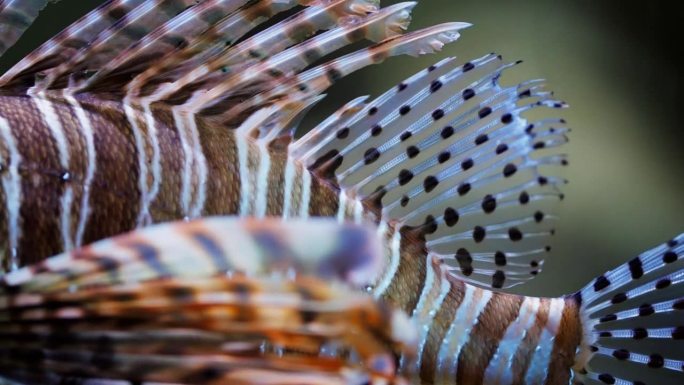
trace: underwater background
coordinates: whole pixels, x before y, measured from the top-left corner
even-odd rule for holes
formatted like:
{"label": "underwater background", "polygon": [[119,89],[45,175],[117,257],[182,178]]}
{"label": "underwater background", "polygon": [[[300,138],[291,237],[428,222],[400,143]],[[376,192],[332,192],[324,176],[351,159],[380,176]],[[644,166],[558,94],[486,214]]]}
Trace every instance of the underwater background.
{"label": "underwater background", "polygon": [[[554,296],[575,291],[598,274],[684,231],[684,67],[678,57],[684,44],[684,12],[676,2],[666,1],[637,2],[613,0],[596,1],[584,0],[562,1],[538,0],[422,0],[415,9],[411,29],[445,21],[467,21],[475,25],[464,31],[460,40],[446,47],[442,53],[416,59],[399,57],[343,79],[313,112],[307,124],[318,121],[350,99],[363,94],[376,95],[417,71],[447,56],[455,56],[464,61],[492,52],[500,53],[511,62],[521,58],[526,62],[503,75],[506,84],[532,78],[546,78],[551,89],[572,107],[560,112],[572,128],[569,145],[564,146],[571,162],[562,175],[571,181],[564,189],[566,196],[558,212],[560,218],[551,256],[545,261],[544,274],[514,291],[525,294]],[[19,43],[9,51],[0,64],[0,72],[102,1],[63,0],[47,9]],[[383,5],[400,2],[383,0]]]}

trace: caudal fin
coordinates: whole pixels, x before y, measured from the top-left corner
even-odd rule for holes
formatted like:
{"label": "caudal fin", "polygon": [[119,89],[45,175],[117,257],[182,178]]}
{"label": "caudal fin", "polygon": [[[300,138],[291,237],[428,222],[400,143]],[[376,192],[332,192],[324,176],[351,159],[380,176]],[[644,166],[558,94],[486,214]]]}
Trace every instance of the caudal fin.
{"label": "caudal fin", "polygon": [[581,303],[581,312],[585,333],[575,369],[577,374],[574,384],[614,384],[621,385],[684,384],[684,233],[666,243],[643,253],[625,264],[599,277],[575,295]]}

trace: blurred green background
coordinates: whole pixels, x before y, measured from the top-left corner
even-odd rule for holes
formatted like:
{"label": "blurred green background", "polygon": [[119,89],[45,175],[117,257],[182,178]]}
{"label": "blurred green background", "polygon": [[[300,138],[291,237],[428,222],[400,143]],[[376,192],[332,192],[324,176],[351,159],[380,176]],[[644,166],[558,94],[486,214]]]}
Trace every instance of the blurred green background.
{"label": "blurred green background", "polygon": [[[347,78],[334,88],[325,102],[316,112],[320,118],[354,96],[369,93],[375,95],[422,68],[446,56],[456,56],[463,61],[496,51],[509,60],[525,59],[525,63],[506,75],[504,81],[510,83],[528,78],[546,78],[558,97],[570,103],[571,108],[562,112],[572,127],[571,141],[566,150],[570,156],[570,165],[565,175],[571,182],[565,189],[567,198],[560,209],[561,218],[551,259],[547,260],[544,274],[516,291],[527,294],[556,295],[574,291],[600,273],[665,240],[684,230],[684,109],[684,78],[682,62],[677,58],[682,48],[684,15],[675,1],[636,2],[575,0],[571,1],[532,0],[422,0],[415,9],[412,29],[444,21],[469,21],[475,26],[463,32],[461,40],[448,46],[438,55],[416,59],[400,57]],[[101,1],[64,0],[48,9],[20,43],[3,58],[0,71]],[[384,0],[383,6],[396,2]]]}

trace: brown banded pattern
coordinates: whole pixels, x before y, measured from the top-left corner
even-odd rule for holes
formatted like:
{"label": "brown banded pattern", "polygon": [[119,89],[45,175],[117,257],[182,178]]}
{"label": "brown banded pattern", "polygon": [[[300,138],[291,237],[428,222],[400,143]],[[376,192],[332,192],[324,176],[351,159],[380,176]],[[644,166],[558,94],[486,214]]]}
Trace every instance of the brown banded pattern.
{"label": "brown banded pattern", "polygon": [[[355,99],[302,138],[294,140],[299,120],[337,79],[393,55],[433,53],[458,38],[468,23],[448,23],[404,34],[414,2],[380,8],[372,0],[289,1],[186,0],[111,0],[41,47],[0,79],[0,144],[3,209],[0,226],[6,271],[54,254],[152,223],[214,215],[305,217],[323,216],[376,224],[374,238],[382,241],[381,259],[360,278],[348,272],[370,260],[345,235],[304,230],[306,248],[344,240],[344,256],[313,265],[293,263],[287,243],[273,231],[260,231],[236,240],[230,230],[212,234],[191,221],[179,232],[136,233],[124,239],[113,239],[6,275],[5,299],[9,347],[0,349],[3,372],[42,356],[43,373],[20,372],[30,382],[49,372],[66,375],[62,366],[69,356],[79,375],[191,383],[240,383],[257,374],[274,383],[289,375],[278,356],[297,369],[291,381],[303,381],[300,371],[337,373],[351,367],[375,379],[394,380],[397,357],[403,370],[426,383],[566,384],[578,345],[585,356],[594,353],[675,370],[681,361],[609,349],[597,342],[595,313],[614,304],[587,305],[581,298],[601,302],[590,293],[619,290],[628,274],[623,267],[572,297],[551,299],[515,296],[495,291],[528,281],[540,272],[554,229],[553,203],[563,197],[558,188],[565,181],[545,171],[568,162],[554,149],[566,141],[567,124],[561,119],[527,120],[527,111],[563,107],[537,80],[506,87],[498,82],[503,71],[513,66],[494,53],[466,63],[447,58],[402,82],[374,100]],[[161,327],[161,337],[177,337],[171,329],[187,325],[239,335],[250,321],[261,345],[231,340],[228,348],[263,359],[247,372],[235,369],[244,357],[200,363],[183,355],[168,357],[176,346],[134,347],[140,336],[94,344],[86,335],[48,352],[13,345],[17,336],[39,347],[42,339],[15,332],[29,321],[49,325],[47,339],[69,317],[87,332],[103,327],[130,332]],[[415,330],[369,297],[341,289],[339,297],[324,297],[337,289],[308,277],[341,277],[408,314],[418,323],[416,355],[393,344],[397,339],[385,330]],[[630,277],[677,262],[682,250],[677,242],[629,266]],[[645,291],[615,293],[617,302],[680,284],[677,274],[644,284]],[[363,39],[373,42],[368,48],[307,68],[333,51]],[[225,274],[235,266],[258,270],[267,262],[279,272],[270,278]],[[585,369],[581,358],[573,374],[609,384],[627,380]],[[270,17],[298,5],[305,6],[261,32],[241,38]],[[679,310],[678,301],[639,306],[638,315]],[[635,329],[631,335],[682,335],[675,329]],[[635,309],[604,316],[605,324],[635,316]],[[336,326],[318,331],[312,343],[310,322]],[[74,349],[84,346],[99,348],[94,357]],[[333,375],[308,380],[350,383]],[[316,356],[312,362],[292,354],[295,349]],[[217,341],[206,335],[191,350]],[[269,308],[274,303],[288,303],[287,311]],[[332,356],[320,369],[323,353]],[[337,311],[325,307],[339,299]],[[339,338],[343,345],[321,343]]]}

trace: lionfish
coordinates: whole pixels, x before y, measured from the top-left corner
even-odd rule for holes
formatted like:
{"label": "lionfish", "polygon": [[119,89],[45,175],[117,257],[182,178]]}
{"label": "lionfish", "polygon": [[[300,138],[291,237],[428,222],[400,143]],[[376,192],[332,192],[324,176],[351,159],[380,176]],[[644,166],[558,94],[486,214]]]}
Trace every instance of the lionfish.
{"label": "lionfish", "polygon": [[[578,292],[558,299],[510,295],[504,289],[530,280],[540,272],[554,231],[554,206],[563,198],[556,166],[568,164],[557,148],[566,142],[567,122],[554,116],[530,121],[527,113],[566,107],[538,79],[507,87],[499,81],[503,71],[515,65],[494,54],[461,63],[448,57],[403,81],[373,100],[365,96],[352,100],[299,139],[295,135],[302,119],[333,83],[348,74],[392,56],[430,54],[458,38],[468,23],[446,23],[407,33],[413,1],[381,8],[376,0],[109,0],[34,51],[0,77],[0,175],[1,181],[0,247],[5,275],[0,278],[0,376],[9,383],[38,384],[608,384],[631,385],[662,383],[659,374],[681,383],[684,362],[666,353],[674,340],[684,339],[682,288],[684,235],[673,239],[600,276]],[[32,23],[48,0],[0,0],[0,54],[10,47]],[[333,53],[359,41],[371,41],[366,47],[340,56]],[[251,219],[205,217],[232,215]]]}

